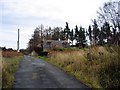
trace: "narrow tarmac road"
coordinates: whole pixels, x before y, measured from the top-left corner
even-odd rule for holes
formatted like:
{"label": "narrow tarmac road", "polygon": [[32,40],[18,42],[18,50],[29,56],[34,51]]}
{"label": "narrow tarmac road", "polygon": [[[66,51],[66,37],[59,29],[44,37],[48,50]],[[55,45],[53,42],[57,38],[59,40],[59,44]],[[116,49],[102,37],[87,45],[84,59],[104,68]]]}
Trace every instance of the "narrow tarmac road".
{"label": "narrow tarmac road", "polygon": [[13,85],[13,89],[20,88],[83,88],[81,89],[85,88],[89,89],[89,87],[88,87],[79,81],[77,80],[73,77],[67,74],[63,71],[52,65],[42,60],[29,56],[24,56],[23,60],[21,61],[20,66],[17,72],[16,71],[15,80]]}

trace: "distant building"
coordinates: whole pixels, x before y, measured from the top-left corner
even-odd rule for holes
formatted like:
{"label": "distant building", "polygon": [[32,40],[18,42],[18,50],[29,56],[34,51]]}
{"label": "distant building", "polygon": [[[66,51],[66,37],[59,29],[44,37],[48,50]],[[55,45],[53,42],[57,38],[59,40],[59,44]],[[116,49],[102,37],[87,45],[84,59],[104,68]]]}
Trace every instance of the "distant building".
{"label": "distant building", "polygon": [[62,48],[69,47],[69,44],[67,40],[46,40],[45,42],[44,40],[43,47],[45,49],[49,49],[58,48]]}

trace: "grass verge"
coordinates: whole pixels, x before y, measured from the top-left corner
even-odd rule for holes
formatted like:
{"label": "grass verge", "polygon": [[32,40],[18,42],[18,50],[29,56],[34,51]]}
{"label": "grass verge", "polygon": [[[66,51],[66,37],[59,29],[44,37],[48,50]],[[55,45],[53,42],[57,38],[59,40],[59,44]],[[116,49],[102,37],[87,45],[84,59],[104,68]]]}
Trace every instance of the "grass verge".
{"label": "grass verge", "polygon": [[38,56],[36,57],[45,61],[48,61],[48,58],[44,56]]}
{"label": "grass verge", "polygon": [[2,61],[3,61],[2,75],[2,86],[3,90],[5,88],[12,88],[13,83],[14,79],[15,73],[18,67],[21,60],[22,60],[22,56],[20,56],[18,57],[5,58],[4,57]]}

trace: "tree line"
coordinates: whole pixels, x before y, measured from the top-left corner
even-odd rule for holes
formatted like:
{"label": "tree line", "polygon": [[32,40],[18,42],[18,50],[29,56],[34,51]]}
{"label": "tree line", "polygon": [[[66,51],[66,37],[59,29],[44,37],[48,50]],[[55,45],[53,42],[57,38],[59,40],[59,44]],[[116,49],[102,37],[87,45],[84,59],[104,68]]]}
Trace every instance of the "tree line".
{"label": "tree line", "polygon": [[[113,44],[116,45],[120,45],[120,17],[119,2],[108,2],[104,4],[102,8],[101,6],[97,12],[98,14],[98,19],[96,19],[92,20],[92,25],[88,26],[88,29],[86,29],[81,26],[79,28],[76,24],[75,28],[70,29],[69,24],[70,23],[66,22],[66,26],[64,28],[60,27],[56,27],[52,28],[51,27],[45,28],[44,27],[42,24],[36,28],[33,34],[31,39],[29,40],[28,45],[28,49],[31,51],[37,49],[38,46],[42,48],[40,49],[43,49],[43,42],[46,40],[69,40],[71,41],[71,45],[73,45],[73,41],[75,40],[76,41],[75,46],[78,47],[84,47],[88,45],[103,45],[107,44],[109,45]],[[88,42],[89,40],[89,44]]]}

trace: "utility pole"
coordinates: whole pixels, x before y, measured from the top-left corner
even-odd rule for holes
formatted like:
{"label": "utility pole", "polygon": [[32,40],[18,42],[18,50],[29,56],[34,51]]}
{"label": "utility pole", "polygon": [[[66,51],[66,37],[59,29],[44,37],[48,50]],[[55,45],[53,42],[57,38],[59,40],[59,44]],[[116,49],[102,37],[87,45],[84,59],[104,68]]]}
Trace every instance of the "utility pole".
{"label": "utility pole", "polygon": [[41,25],[40,27],[41,31],[41,46],[43,52],[43,28],[44,28],[42,24]]}
{"label": "utility pole", "polygon": [[19,53],[19,36],[20,30],[18,28],[18,37],[17,46],[17,50]]}

